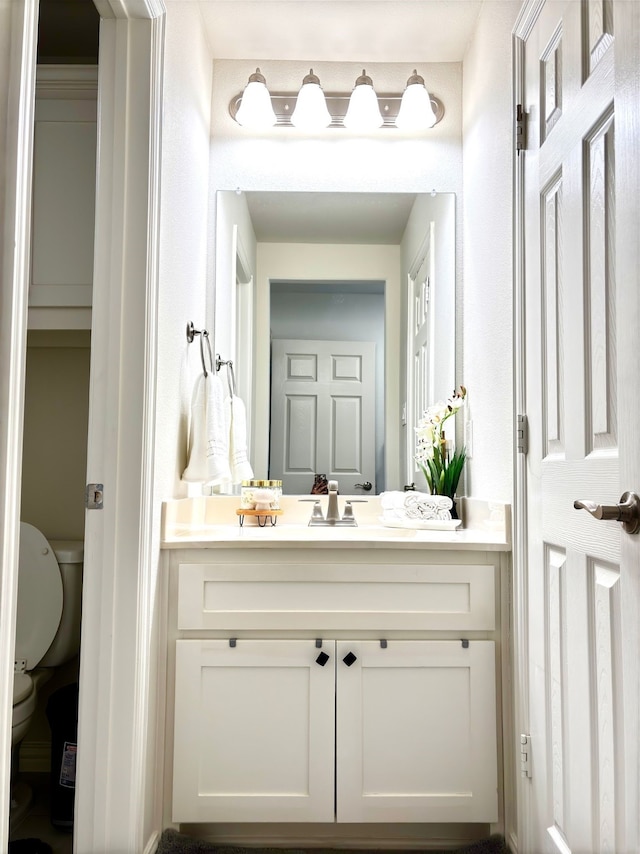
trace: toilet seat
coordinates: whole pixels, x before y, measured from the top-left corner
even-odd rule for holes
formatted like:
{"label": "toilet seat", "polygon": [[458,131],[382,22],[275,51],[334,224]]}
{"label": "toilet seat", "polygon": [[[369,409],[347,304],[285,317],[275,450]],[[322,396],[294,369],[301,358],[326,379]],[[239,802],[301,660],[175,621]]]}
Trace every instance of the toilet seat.
{"label": "toilet seat", "polygon": [[16,727],[24,722],[28,721],[35,710],[36,705],[37,693],[33,680],[27,673],[14,673],[13,698],[13,704],[12,727]]}
{"label": "toilet seat", "polygon": [[37,666],[49,648],[57,632],[62,614],[63,600],[62,580],[57,559],[50,544],[39,530],[27,523],[20,522],[20,538],[15,657],[16,665],[15,683],[18,677]]}
{"label": "toilet seat", "polygon": [[30,675],[25,673],[15,673],[14,677],[13,692],[13,704],[14,706],[22,702],[30,695],[34,688],[33,681]]}

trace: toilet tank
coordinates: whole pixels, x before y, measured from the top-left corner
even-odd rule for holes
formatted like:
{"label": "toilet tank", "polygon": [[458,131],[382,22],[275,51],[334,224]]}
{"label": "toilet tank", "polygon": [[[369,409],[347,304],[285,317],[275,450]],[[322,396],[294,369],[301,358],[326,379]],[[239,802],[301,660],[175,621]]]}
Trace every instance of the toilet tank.
{"label": "toilet tank", "polygon": [[58,630],[50,647],[40,663],[39,667],[57,667],[74,658],[80,652],[80,640],[84,541],[66,540],[48,540],[56,556],[61,573],[63,592],[63,610]]}

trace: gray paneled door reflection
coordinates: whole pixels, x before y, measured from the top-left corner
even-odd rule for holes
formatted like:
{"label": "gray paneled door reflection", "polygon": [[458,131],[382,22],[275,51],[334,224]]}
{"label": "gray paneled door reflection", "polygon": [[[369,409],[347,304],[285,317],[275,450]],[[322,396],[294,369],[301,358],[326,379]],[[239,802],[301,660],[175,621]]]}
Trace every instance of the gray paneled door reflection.
{"label": "gray paneled door reflection", "polygon": [[275,339],[272,343],[270,454],[269,476],[273,479],[283,479],[283,491],[290,494],[309,494],[316,473],[320,472],[338,481],[341,493],[358,493],[355,484],[370,481],[375,489],[375,343],[369,342]]}

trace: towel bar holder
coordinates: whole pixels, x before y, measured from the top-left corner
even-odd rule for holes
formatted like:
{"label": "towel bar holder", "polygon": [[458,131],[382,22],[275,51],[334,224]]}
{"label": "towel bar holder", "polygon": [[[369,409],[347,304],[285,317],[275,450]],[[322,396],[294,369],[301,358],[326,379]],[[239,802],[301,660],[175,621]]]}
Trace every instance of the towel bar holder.
{"label": "towel bar holder", "polygon": [[216,354],[216,358],[214,362],[209,333],[206,329],[197,330],[191,320],[186,327],[186,335],[188,343],[193,343],[195,336],[200,336],[201,353],[201,357],[204,375],[207,376],[207,370],[205,362],[203,341],[206,340],[211,366],[215,368],[216,372],[219,372],[222,366],[227,366],[230,370],[232,387],[235,393],[235,378],[233,372],[233,360],[223,360],[219,354]]}

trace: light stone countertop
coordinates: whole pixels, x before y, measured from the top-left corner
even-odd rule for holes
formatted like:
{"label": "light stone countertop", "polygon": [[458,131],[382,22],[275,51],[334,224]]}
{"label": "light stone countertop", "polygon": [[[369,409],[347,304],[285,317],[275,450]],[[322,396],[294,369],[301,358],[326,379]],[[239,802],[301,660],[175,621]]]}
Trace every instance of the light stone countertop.
{"label": "light stone countertop", "polygon": [[[366,503],[354,505],[354,513],[358,522],[358,527],[308,526],[311,509],[308,496],[285,496],[280,503],[283,511],[275,526],[259,527],[255,520],[247,516],[242,527],[236,513],[240,498],[233,496],[213,496],[198,498],[176,499],[163,504],[162,549],[274,548],[355,549],[417,549],[511,551],[511,521],[510,506],[503,503],[485,502],[474,499],[460,499],[463,523],[457,530],[427,530],[387,527],[380,523],[380,502],[378,496],[371,496]],[[346,496],[339,496],[339,505],[342,510]],[[326,498],[322,497],[323,511],[326,506]]]}

